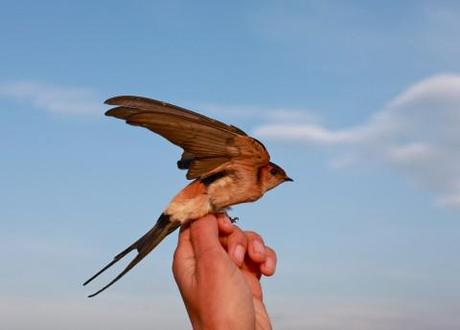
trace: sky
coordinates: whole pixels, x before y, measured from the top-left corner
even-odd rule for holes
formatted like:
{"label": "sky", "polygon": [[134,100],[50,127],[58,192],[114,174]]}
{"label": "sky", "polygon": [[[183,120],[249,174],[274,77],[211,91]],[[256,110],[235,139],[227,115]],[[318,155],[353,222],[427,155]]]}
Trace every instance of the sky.
{"label": "sky", "polygon": [[180,1],[1,1],[0,18],[1,59],[0,64],[0,261],[0,327],[11,329],[176,329],[190,326],[170,270],[176,238],[173,234],[126,277],[94,300],[85,297],[121,270],[117,268],[87,289],[80,284],[150,227],[173,195],[187,183],[184,174],[174,167],[181,150],[145,130],[103,116],[105,98],[121,94],[142,95],[186,107],[237,126],[264,142],[272,157],[296,181],[273,190],[255,204],[239,205],[231,211],[243,229],[258,231],[277,252],[279,261],[276,275],[263,281],[267,306],[275,329],[358,330],[452,330],[460,327],[460,133],[460,5],[454,1],[256,1],[252,2]]}

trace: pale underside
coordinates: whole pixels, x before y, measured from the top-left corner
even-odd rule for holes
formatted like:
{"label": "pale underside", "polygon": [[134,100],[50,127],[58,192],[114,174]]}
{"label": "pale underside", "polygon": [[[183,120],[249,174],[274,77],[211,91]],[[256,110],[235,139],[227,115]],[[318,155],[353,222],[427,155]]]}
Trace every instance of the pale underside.
{"label": "pale underside", "polygon": [[[257,172],[253,169],[248,171],[243,169],[237,173],[227,175],[215,181],[206,187],[201,181],[197,180],[186,187],[177,195],[173,199],[167,207],[164,213],[171,216],[171,221],[179,221],[182,223],[199,218],[209,213],[224,212],[229,206],[241,203],[254,201],[260,198],[263,194],[257,183]],[[245,176],[241,179],[237,179],[236,176]]]}

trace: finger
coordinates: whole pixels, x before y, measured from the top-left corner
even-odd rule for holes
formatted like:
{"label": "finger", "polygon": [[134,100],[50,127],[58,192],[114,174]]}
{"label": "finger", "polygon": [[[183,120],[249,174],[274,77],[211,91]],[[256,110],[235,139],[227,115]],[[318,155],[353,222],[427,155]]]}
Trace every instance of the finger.
{"label": "finger", "polygon": [[225,213],[221,213],[217,215],[218,225],[220,235],[221,234],[228,235],[232,233],[234,229],[234,227],[229,218]]}
{"label": "finger", "polygon": [[219,237],[220,242],[222,246],[225,250],[227,250],[227,246],[228,236],[229,235],[234,232],[234,227],[227,215],[226,213],[218,213],[216,216],[218,221]]}
{"label": "finger", "polygon": [[262,237],[256,233],[251,231],[246,231],[246,235],[248,239],[248,254],[250,259],[254,262],[259,264],[265,262],[266,258],[266,251],[264,243]]}
{"label": "finger", "polygon": [[265,255],[266,253],[266,258],[265,262],[260,265],[260,270],[263,275],[267,276],[271,276],[275,273],[277,261],[277,257],[275,251],[269,247],[265,247],[266,250]]}
{"label": "finger", "polygon": [[214,252],[222,250],[219,240],[218,233],[218,227],[216,218],[213,214],[209,214],[201,218],[194,220],[190,225],[190,237],[195,253],[196,257],[199,258],[204,254],[210,252]]}
{"label": "finger", "polygon": [[225,237],[226,241],[225,245],[228,253],[233,261],[240,267],[244,261],[245,256],[247,248],[248,240],[244,232],[238,227],[232,224],[233,232],[229,235]]}

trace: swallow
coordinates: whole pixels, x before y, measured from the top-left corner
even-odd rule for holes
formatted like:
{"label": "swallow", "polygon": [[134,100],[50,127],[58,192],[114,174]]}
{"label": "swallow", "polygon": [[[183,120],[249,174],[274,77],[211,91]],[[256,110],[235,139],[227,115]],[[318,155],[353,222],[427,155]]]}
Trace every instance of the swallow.
{"label": "swallow", "polygon": [[105,115],[124,120],[130,125],[144,127],[168,140],[184,150],[177,164],[178,169],[187,170],[186,178],[193,181],[181,190],[171,201],[164,210],[153,227],[141,237],[120,253],[109,263],[84,283],[85,286],[133,250],[137,250],[137,254],[121,273],[100,290],[87,297],[93,297],[110,287],[127,273],[158,245],[164,238],[182,225],[211,213],[222,213],[235,204],[257,201],[268,191],[284,182],[293,181],[281,167],[271,162],[268,151],[260,141],[247,135],[244,131],[236,127],[183,108],[156,100],[137,96],[118,96],[106,100],[105,104],[116,106],[106,112]]}

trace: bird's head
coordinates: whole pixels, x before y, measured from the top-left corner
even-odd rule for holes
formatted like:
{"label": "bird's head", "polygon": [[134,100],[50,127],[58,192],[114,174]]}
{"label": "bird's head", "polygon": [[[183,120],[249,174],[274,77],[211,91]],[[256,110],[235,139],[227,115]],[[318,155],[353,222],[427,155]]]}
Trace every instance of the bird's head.
{"label": "bird's head", "polygon": [[285,171],[279,166],[271,162],[263,167],[260,172],[262,184],[264,189],[262,190],[266,191],[270,190],[274,188],[280,184],[289,181],[294,181],[289,177],[288,177]]}

